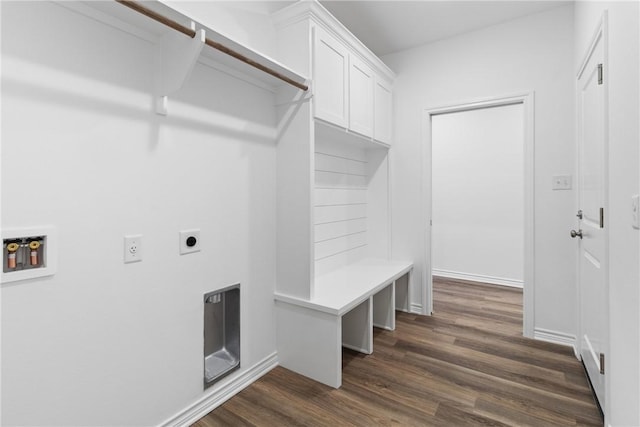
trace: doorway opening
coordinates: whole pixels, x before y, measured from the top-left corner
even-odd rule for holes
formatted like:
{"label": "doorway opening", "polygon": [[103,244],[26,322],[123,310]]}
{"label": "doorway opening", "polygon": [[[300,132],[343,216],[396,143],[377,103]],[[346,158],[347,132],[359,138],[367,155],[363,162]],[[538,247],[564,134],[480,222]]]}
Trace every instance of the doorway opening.
{"label": "doorway opening", "polygon": [[523,336],[533,337],[533,260],[533,93],[481,101],[425,111],[425,133],[426,137],[424,190],[425,210],[427,214],[425,252],[424,305],[430,314],[433,310],[433,276],[522,288],[523,292]]}

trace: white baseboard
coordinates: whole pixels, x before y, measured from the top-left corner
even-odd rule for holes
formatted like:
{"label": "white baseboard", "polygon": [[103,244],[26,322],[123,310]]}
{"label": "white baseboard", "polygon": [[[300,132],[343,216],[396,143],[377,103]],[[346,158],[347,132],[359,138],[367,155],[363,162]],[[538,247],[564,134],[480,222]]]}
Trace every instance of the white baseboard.
{"label": "white baseboard", "polygon": [[373,323],[373,326],[376,328],[391,331],[395,330],[389,327],[383,324],[379,324]]}
{"label": "white baseboard", "polygon": [[342,346],[343,347],[360,353],[365,354],[371,354],[371,352],[367,349],[358,347],[343,343]]}
{"label": "white baseboard", "polygon": [[437,269],[433,268],[432,271],[432,275],[454,279],[466,280],[469,281],[486,283],[519,288],[523,288],[523,280],[498,277],[468,273]]}
{"label": "white baseboard", "polygon": [[576,337],[573,335],[555,331],[539,328],[534,328],[534,339],[538,340],[562,345],[572,347],[574,351],[574,354],[578,355],[576,344]]}
{"label": "white baseboard", "polygon": [[228,381],[217,387],[175,415],[159,425],[165,427],[190,426],[211,411],[222,404],[267,373],[278,365],[277,353],[272,354],[239,375],[230,377]]}

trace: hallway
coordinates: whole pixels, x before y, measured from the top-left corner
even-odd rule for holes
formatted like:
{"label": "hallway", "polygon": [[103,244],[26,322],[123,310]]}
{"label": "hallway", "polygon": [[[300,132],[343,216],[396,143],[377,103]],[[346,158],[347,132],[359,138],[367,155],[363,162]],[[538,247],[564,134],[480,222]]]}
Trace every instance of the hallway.
{"label": "hallway", "polygon": [[367,356],[343,349],[343,387],[335,390],[278,367],[198,422],[195,427],[230,426],[335,426],[339,425],[370,426],[397,425],[430,426],[537,426],[568,425],[601,426],[602,420],[593,399],[582,367],[570,348],[522,338],[522,293],[519,289],[490,285],[469,284],[462,281],[434,278],[434,315],[430,317],[398,312],[395,332],[375,330],[374,354]]}

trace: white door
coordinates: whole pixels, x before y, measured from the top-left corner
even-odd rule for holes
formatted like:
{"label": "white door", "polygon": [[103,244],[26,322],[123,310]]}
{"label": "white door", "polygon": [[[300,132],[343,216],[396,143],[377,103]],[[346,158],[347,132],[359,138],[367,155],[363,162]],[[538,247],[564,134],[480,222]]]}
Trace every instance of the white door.
{"label": "white door", "polygon": [[580,353],[601,408],[605,408],[605,357],[607,345],[608,317],[607,254],[607,240],[605,203],[606,199],[606,138],[605,81],[603,77],[604,49],[602,35],[589,53],[585,66],[578,77],[578,178],[579,200],[579,230],[571,233],[576,239],[579,246],[579,270],[578,274],[580,325]]}

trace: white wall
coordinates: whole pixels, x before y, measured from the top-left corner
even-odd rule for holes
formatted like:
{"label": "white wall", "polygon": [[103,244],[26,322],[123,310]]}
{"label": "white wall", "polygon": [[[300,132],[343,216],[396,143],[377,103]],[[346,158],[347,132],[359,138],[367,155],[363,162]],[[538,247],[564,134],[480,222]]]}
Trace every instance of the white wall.
{"label": "white wall", "polygon": [[637,2],[577,2],[575,12],[575,42],[576,46],[574,68],[576,72],[584,56],[604,10],[608,10],[609,28],[608,59],[609,67],[605,70],[609,93],[609,251],[609,332],[609,353],[606,360],[607,384],[606,411],[607,424],[614,426],[640,425],[640,341],[639,322],[640,292],[638,288],[640,256],[639,232],[630,226],[630,208],[631,196],[639,193],[639,105],[640,101],[639,86],[640,79],[639,64],[639,8]]}
{"label": "white wall", "polygon": [[432,266],[434,274],[502,284],[521,286],[523,281],[524,253],[524,121],[522,104],[512,105],[436,115],[432,116]]}
{"label": "white wall", "polygon": [[[242,372],[276,352],[272,301],[275,282],[275,116],[272,93],[198,64],[185,88],[170,100],[169,117],[156,116],[152,108],[153,45],[52,3],[2,2],[2,228],[52,224],[58,230],[58,273],[50,278],[2,284],[2,425],[157,425],[203,396],[203,293],[241,282]],[[124,234],[143,234],[144,261],[134,264],[122,264]],[[201,228],[202,252],[184,256],[178,256],[178,230]]]}
{"label": "white wall", "polygon": [[[575,293],[576,244],[567,235],[575,223],[574,191],[551,191],[551,178],[554,174],[574,174],[574,105],[573,6],[565,6],[463,35],[383,57],[384,61],[399,75],[394,86],[395,112],[395,135],[392,164],[393,230],[393,256],[400,258],[412,258],[416,264],[414,286],[420,286],[424,269],[424,238],[426,213],[420,209],[421,182],[424,136],[421,131],[423,109],[466,103],[473,100],[504,96],[531,90],[535,91],[535,301],[534,324],[536,328],[567,334],[576,334]],[[420,302],[421,290],[414,289],[414,303]]]}

